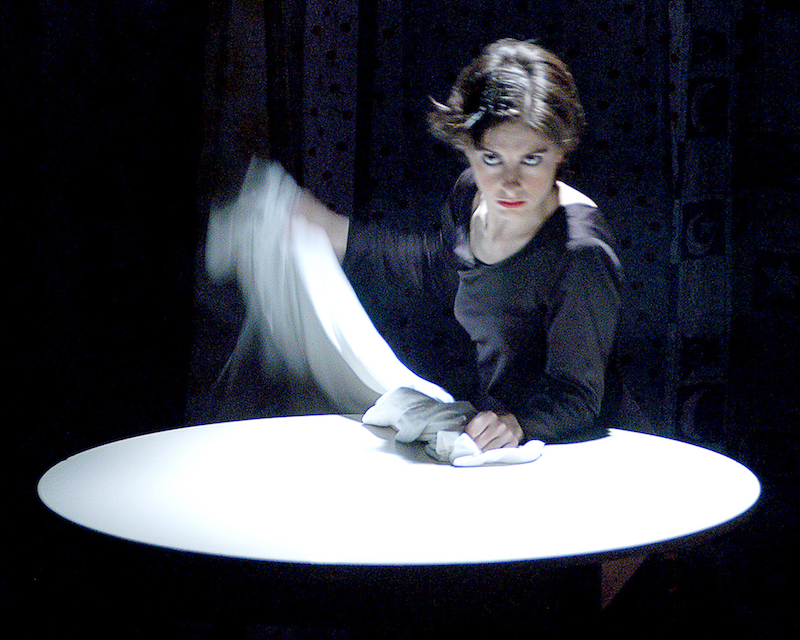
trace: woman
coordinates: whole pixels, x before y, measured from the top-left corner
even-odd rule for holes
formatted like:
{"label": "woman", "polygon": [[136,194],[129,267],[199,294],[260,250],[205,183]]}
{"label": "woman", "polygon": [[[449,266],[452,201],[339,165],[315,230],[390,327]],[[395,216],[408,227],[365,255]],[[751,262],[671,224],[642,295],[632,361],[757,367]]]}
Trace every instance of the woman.
{"label": "woman", "polygon": [[620,395],[618,385],[608,375],[620,309],[620,267],[603,216],[589,199],[557,181],[583,130],[584,116],[571,73],[555,55],[529,42],[505,39],[492,44],[461,72],[446,104],[435,103],[429,120],[432,133],[463,153],[470,167],[459,177],[443,213],[441,228],[434,232],[399,234],[395,231],[335,215],[307,194],[298,206],[310,220],[324,227],[346,271],[379,274],[388,282],[425,292],[431,299],[451,303],[455,317],[471,339],[476,382],[468,398],[478,411],[465,430],[483,450],[516,446],[532,438],[556,443],[598,437],[606,432]]}

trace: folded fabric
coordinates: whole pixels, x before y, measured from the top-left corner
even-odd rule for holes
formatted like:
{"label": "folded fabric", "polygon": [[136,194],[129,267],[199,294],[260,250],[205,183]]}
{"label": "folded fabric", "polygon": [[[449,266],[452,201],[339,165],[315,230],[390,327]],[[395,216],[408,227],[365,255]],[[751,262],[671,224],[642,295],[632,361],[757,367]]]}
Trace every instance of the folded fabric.
{"label": "folded fabric", "polygon": [[445,390],[415,374],[402,364],[371,322],[342,270],[324,230],[291,213],[299,188],[279,164],[252,161],[238,198],[229,206],[214,210],[210,218],[206,247],[206,266],[211,277],[218,280],[235,276],[246,305],[246,319],[231,362],[242,359],[252,337],[258,338],[263,365],[270,372],[300,379],[312,379],[337,410],[343,413],[362,413],[373,404],[381,394],[400,386],[414,388],[445,401],[454,399]]}
{"label": "folded fabric", "polygon": [[397,430],[396,440],[402,442],[420,441],[425,444],[425,452],[438,461],[460,466],[479,466],[487,464],[516,464],[530,462],[540,457],[545,443],[538,441],[531,441],[520,447],[494,449],[483,452],[469,435],[463,429],[477,412],[469,402],[442,402],[413,389],[397,388],[381,396],[373,407],[364,414],[361,422],[376,426],[392,427]]}
{"label": "folded fabric", "polygon": [[437,432],[436,458],[440,460],[446,460],[455,466],[462,467],[481,466],[491,464],[518,464],[531,462],[541,457],[544,447],[544,442],[539,440],[531,440],[517,447],[506,447],[482,451],[471,437],[467,434],[448,431]]}

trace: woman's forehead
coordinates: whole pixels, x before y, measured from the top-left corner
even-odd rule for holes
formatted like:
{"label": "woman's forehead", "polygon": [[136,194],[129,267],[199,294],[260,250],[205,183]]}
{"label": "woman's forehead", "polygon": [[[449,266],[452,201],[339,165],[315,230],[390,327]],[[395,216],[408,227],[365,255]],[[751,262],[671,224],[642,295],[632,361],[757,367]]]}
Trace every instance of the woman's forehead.
{"label": "woman's forehead", "polygon": [[527,153],[532,151],[541,152],[557,147],[556,143],[536,131],[523,121],[519,120],[512,120],[496,124],[486,129],[481,138],[480,147],[492,150],[502,149],[515,150],[523,150]]}

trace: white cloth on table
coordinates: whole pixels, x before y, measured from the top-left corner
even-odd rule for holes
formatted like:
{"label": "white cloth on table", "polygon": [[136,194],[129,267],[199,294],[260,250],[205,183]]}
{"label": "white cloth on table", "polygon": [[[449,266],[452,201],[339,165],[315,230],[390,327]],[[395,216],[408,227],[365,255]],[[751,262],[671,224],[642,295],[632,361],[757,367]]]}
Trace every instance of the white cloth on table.
{"label": "white cloth on table", "polygon": [[469,435],[463,432],[468,421],[477,414],[470,402],[443,402],[429,397],[413,389],[398,388],[381,396],[372,408],[365,413],[362,419],[364,423],[376,426],[392,427],[397,430],[396,440],[402,442],[419,441],[425,443],[425,450],[432,457],[442,462],[448,462],[456,466],[478,466],[486,464],[514,464],[530,462],[540,457],[545,443],[538,441],[531,441],[520,447],[495,449],[483,452]]}
{"label": "white cloth on table", "polygon": [[496,464],[500,465],[519,464],[531,462],[539,458],[542,454],[545,445],[543,441],[537,440],[531,440],[522,445],[515,447],[506,447],[482,451],[471,437],[464,432],[451,441],[453,432],[443,432],[438,433],[437,446],[437,454],[442,457],[446,456],[453,465],[459,467],[470,467]]}

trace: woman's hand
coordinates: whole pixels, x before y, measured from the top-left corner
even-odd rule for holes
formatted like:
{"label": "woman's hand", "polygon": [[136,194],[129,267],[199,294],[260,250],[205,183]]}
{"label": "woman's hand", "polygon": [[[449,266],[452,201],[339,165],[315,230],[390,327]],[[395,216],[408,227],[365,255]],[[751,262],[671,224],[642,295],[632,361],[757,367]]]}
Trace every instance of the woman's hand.
{"label": "woman's hand", "polygon": [[303,215],[306,220],[323,228],[327,234],[336,255],[341,263],[346,251],[349,228],[349,218],[335,213],[329,209],[304,188],[297,195],[292,207],[292,215]]}
{"label": "woman's hand", "polygon": [[513,414],[505,414],[499,415],[490,411],[484,411],[479,413],[470,421],[465,430],[483,451],[504,447],[517,447],[522,440],[523,436],[522,428]]}

